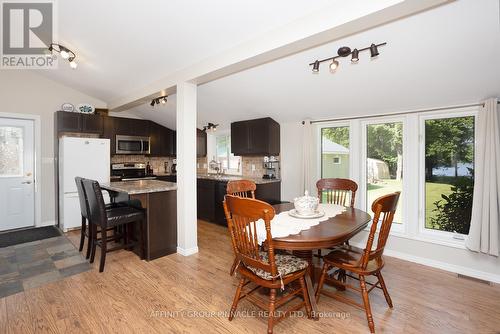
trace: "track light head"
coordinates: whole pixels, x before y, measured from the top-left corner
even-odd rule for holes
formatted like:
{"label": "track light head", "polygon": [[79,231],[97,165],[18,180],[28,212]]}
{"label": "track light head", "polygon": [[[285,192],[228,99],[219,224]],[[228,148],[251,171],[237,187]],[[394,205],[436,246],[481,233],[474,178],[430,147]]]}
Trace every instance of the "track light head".
{"label": "track light head", "polygon": [[352,56],[351,61],[353,63],[357,63],[359,60],[359,53],[358,49],[354,49],[352,52]]}
{"label": "track light head", "polygon": [[335,72],[339,65],[339,62],[335,59],[333,59],[332,62],[329,67],[331,72]]}
{"label": "track light head", "polygon": [[319,71],[319,66],[320,62],[317,60],[316,60],[313,65],[313,67],[312,72],[314,73],[318,73]]}
{"label": "track light head", "polygon": [[371,56],[372,58],[378,56],[379,54],[377,45],[373,44],[371,44],[370,49]]}

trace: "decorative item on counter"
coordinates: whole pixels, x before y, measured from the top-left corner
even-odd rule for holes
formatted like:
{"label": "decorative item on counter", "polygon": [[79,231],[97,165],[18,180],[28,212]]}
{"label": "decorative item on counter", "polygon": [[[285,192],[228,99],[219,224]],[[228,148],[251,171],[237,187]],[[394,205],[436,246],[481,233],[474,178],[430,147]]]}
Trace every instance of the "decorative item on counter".
{"label": "decorative item on counter", "polygon": [[267,156],[264,157],[264,162],[269,162],[269,157]]}
{"label": "decorative item on counter", "polygon": [[273,162],[277,161],[276,157],[274,156],[270,156],[269,158],[269,162]]}
{"label": "decorative item on counter", "polygon": [[317,218],[323,216],[324,212],[318,211],[319,198],[311,196],[309,196],[309,192],[306,190],[304,196],[300,197],[294,199],[294,208],[296,209],[290,211],[289,214],[294,217],[301,218]]}
{"label": "decorative item on counter", "polygon": [[169,173],[168,162],[169,161],[165,161],[164,164],[164,171],[165,173]]}
{"label": "decorative item on counter", "polygon": [[95,112],[95,107],[89,104],[84,103],[77,105],[77,111],[81,113],[92,114]]}
{"label": "decorative item on counter", "polygon": [[149,161],[148,160],[146,167],[146,173],[147,175],[151,175],[153,174],[153,170],[151,166]]}
{"label": "decorative item on counter", "polygon": [[75,110],[75,108],[73,104],[69,103],[63,103],[61,106],[61,110],[67,112],[74,112]]}

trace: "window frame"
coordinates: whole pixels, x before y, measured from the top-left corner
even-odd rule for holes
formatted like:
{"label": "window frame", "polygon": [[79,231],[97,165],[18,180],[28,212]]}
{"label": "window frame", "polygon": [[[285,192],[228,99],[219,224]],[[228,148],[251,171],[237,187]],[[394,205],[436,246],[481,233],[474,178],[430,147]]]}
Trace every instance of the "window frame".
{"label": "window frame", "polygon": [[[359,198],[361,202],[361,208],[372,215],[371,204],[367,203],[367,151],[368,147],[367,142],[367,126],[372,125],[390,123],[402,123],[403,131],[403,172],[402,193],[405,194],[403,198],[402,205],[403,213],[402,217],[403,221],[401,224],[392,224],[390,235],[404,236],[408,235],[410,223],[409,222],[408,202],[406,194],[409,194],[409,177],[407,176],[408,172],[408,144],[409,140],[407,130],[408,129],[406,116],[393,116],[389,115],[375,118],[366,118],[360,119],[361,142],[360,167],[360,179],[358,183]],[[370,223],[365,230],[369,230],[372,224]]]}
{"label": "window frame", "polygon": [[445,231],[430,229],[425,227],[426,220],[425,213],[426,196],[425,189],[425,121],[429,120],[453,118],[466,117],[472,116],[475,118],[474,125],[474,168],[476,168],[476,160],[478,147],[477,144],[477,116],[479,111],[478,107],[468,107],[470,108],[450,109],[444,111],[423,113],[419,115],[419,152],[418,177],[419,183],[418,188],[419,204],[418,225],[417,238],[425,240],[430,240],[439,243],[452,246],[465,247],[465,243],[468,235]]}

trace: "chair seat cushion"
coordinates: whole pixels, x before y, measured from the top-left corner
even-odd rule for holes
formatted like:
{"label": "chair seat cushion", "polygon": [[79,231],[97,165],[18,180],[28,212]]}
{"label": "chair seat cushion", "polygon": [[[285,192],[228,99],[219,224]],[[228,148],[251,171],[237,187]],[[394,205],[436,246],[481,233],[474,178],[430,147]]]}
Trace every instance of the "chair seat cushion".
{"label": "chair seat cushion", "polygon": [[[275,261],[278,273],[283,277],[290,274],[304,269],[308,267],[308,262],[295,256],[286,254],[275,254]],[[272,280],[273,278],[270,272],[265,271],[261,269],[252,267],[250,266],[246,266],[248,269],[261,278],[267,280]],[[268,253],[261,251],[260,254],[263,262],[268,262]],[[276,276],[275,279],[279,279]]]}
{"label": "chair seat cushion", "polygon": [[144,213],[142,210],[131,207],[123,206],[113,207],[106,211],[107,216],[107,220],[108,226],[114,226],[140,220],[144,218]]}

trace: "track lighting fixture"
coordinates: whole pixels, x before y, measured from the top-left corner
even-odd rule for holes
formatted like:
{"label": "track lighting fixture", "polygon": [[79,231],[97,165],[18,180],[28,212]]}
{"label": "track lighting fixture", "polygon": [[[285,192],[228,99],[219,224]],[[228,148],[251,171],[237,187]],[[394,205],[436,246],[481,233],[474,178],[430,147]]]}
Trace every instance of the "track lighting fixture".
{"label": "track lighting fixture", "polygon": [[351,48],[346,46],[340,47],[337,52],[337,55],[335,56],[320,60],[317,60],[309,64],[309,66],[312,66],[312,73],[318,73],[320,64],[327,61],[331,62],[329,66],[331,72],[335,72],[338,68],[339,64],[338,58],[342,58],[351,55],[351,62],[356,64],[359,60],[359,53],[365,51],[370,50],[371,58],[375,57],[379,55],[378,47],[388,44],[384,42],[379,44],[371,44],[371,46],[359,49],[355,48],[356,49],[351,50]]}
{"label": "track lighting fixture", "polygon": [[153,99],[150,104],[152,107],[156,105],[157,104],[166,104],[168,96],[166,95],[165,95]]}
{"label": "track lighting fixture", "polygon": [[59,44],[53,43],[51,43],[48,48],[49,51],[53,53],[54,51],[59,53],[63,59],[64,59],[68,60],[69,64],[72,69],[76,69],[77,68],[77,64],[75,61],[76,55],[74,52],[67,48]]}
{"label": "track lighting fixture", "polygon": [[214,124],[209,122],[206,126],[204,126],[202,131],[206,132],[211,131],[216,131],[218,125],[219,127],[219,124]]}

